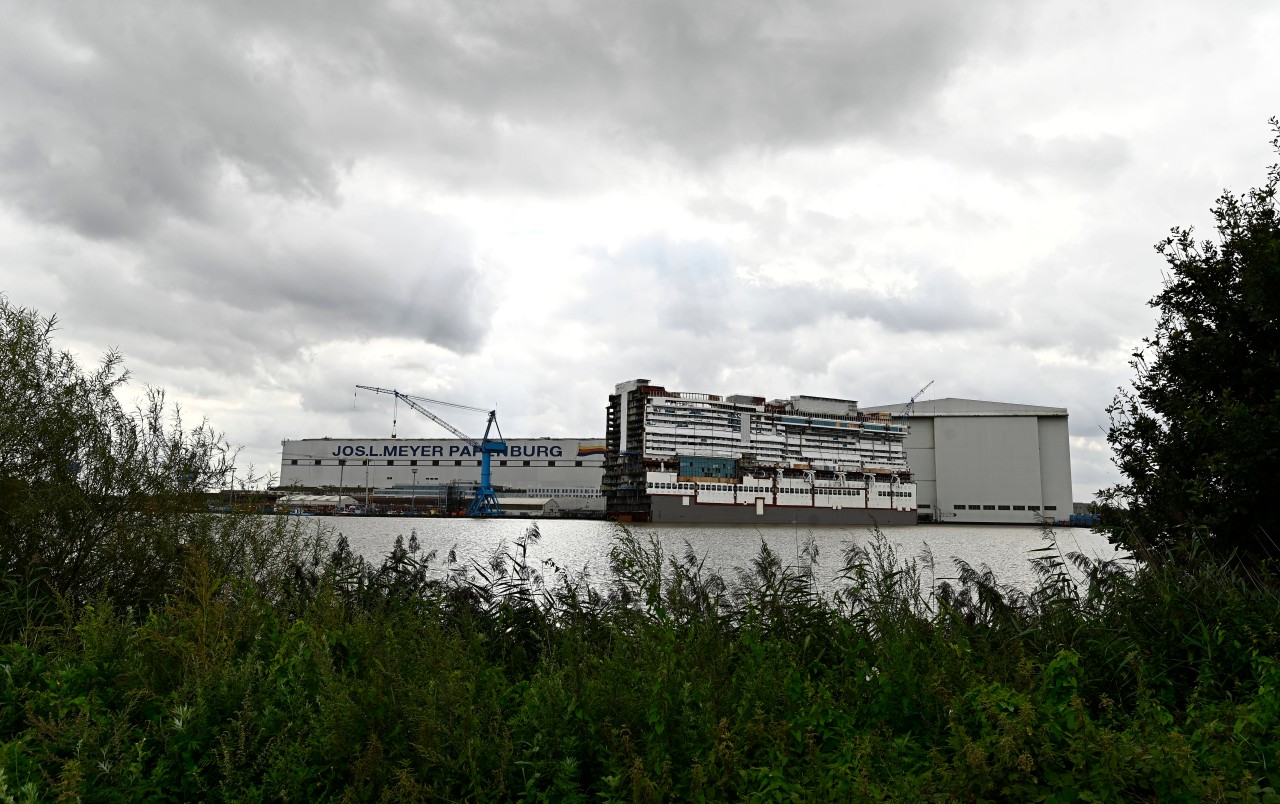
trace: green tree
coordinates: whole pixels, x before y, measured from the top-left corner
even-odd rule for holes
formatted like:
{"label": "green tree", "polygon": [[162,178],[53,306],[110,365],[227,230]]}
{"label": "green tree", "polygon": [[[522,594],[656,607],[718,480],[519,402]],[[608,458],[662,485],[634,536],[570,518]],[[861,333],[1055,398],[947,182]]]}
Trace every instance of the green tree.
{"label": "green tree", "polygon": [[[1108,409],[1111,420],[1108,438],[1125,481],[1101,493],[1112,541],[1139,552],[1184,544],[1194,535],[1218,555],[1234,552],[1246,560],[1280,556],[1280,221],[1276,198],[1280,167],[1273,164],[1263,185],[1238,196],[1224,191],[1213,210],[1217,239],[1196,240],[1191,229],[1176,228],[1155,248],[1169,264],[1163,290],[1148,303],[1160,312],[1155,332],[1133,356],[1133,390],[1121,390]],[[1280,121],[1272,117],[1273,147],[1280,153]]]}
{"label": "green tree", "polygon": [[226,481],[233,455],[224,439],[205,424],[184,431],[178,411],[169,409],[160,390],[150,390],[136,411],[123,409],[116,393],[129,379],[118,353],[109,351],[93,371],[85,374],[70,353],[53,348],[56,319],[14,306],[0,295],[0,579],[15,595],[58,597],[74,604],[101,593],[123,605],[152,603],[170,590],[192,540],[209,527],[200,520],[203,492]]}

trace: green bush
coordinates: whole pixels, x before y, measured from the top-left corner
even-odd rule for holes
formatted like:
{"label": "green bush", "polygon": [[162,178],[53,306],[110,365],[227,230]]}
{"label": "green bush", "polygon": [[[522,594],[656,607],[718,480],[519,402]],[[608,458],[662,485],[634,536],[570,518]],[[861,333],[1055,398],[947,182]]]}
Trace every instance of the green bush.
{"label": "green bush", "polygon": [[208,560],[189,564],[180,585],[142,620],[101,596],[62,624],[8,645],[0,656],[0,759],[6,790],[86,799],[226,799],[825,800],[1040,799],[1267,800],[1280,754],[1280,612],[1267,585],[1249,585],[1211,565],[1174,569],[1167,563],[1127,570],[1060,557],[1031,594],[1002,593],[991,577],[963,572],[943,596],[920,585],[922,561],[898,559],[882,536],[850,551],[842,571],[851,581],[837,600],[820,598],[804,572],[782,566],[767,548],[731,582],[621,532],[614,548],[614,573],[589,587],[553,568],[545,578],[528,565],[520,543],[479,566],[435,568],[412,539],[376,567],[342,549],[294,551],[290,569],[254,579],[218,575]]}

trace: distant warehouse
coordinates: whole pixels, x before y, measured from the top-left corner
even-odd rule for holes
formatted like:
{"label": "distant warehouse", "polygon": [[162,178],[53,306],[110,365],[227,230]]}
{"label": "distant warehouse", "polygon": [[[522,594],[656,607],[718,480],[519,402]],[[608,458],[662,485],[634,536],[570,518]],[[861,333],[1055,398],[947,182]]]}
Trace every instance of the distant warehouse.
{"label": "distant warehouse", "polygon": [[[339,491],[373,503],[387,499],[469,499],[479,481],[482,456],[472,445],[459,439],[405,439],[316,438],[282,441],[279,488],[294,491]],[[604,439],[538,438],[530,439],[506,439],[508,450],[492,459],[492,482],[502,497],[546,498],[562,509],[583,508],[604,510],[600,484],[604,455]]]}
{"label": "distant warehouse", "polygon": [[[905,442],[907,461],[916,483],[917,507],[923,519],[931,513],[937,522],[1007,523],[1024,524],[1042,519],[1065,522],[1073,510],[1067,409],[1061,408],[948,398],[916,402],[910,417],[910,430]],[[866,412],[887,412],[902,422],[905,403],[862,409]]]}

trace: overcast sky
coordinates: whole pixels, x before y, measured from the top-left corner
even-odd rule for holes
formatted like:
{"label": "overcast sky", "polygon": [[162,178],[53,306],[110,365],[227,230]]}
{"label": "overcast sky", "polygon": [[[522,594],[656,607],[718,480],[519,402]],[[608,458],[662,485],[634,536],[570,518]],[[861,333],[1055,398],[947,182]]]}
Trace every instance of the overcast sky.
{"label": "overcast sky", "polygon": [[[1116,480],[1103,434],[1108,400],[1132,377],[1127,358],[1155,321],[1145,302],[1160,288],[1163,262],[1151,247],[1174,225],[1209,233],[1214,197],[1258,185],[1274,160],[1267,119],[1280,111],[1280,3],[1157,2],[573,2],[32,2],[0,1],[0,288],[12,303],[60,316],[59,344],[92,361],[111,346],[125,353],[135,396],[152,384],[244,448],[238,463],[277,473],[281,438],[389,436],[389,400],[352,393],[357,382],[497,409],[506,436],[603,437],[606,398],[617,382],[643,376],[677,391],[851,397],[868,406],[903,401],[932,379],[927,398],[956,397],[1068,407],[1076,500]],[[410,413],[399,423],[402,438],[446,435]],[[457,413],[454,424],[479,433],[484,419]]]}

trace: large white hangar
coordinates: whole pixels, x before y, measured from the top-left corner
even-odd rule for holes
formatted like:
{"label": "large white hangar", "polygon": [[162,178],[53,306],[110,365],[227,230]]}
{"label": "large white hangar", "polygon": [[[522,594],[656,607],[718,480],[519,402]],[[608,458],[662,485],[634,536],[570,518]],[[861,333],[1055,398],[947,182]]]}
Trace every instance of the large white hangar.
{"label": "large white hangar", "polygon": [[[1042,519],[1065,521],[1073,511],[1067,409],[952,398],[916,402],[910,416],[910,431],[905,441],[908,465],[915,480],[919,513],[940,522],[1007,523],[1025,524]],[[901,420],[906,404],[864,408],[865,412],[886,412]]]}
{"label": "large white hangar", "polygon": [[[341,490],[360,497],[431,496],[453,487],[469,492],[479,480],[482,455],[474,446],[460,439],[349,439],[317,438],[283,441],[278,488],[289,490]],[[604,439],[537,438],[533,439],[506,439],[507,452],[491,457],[492,484],[500,493],[562,500],[595,498],[603,508],[600,486],[604,455]]]}

